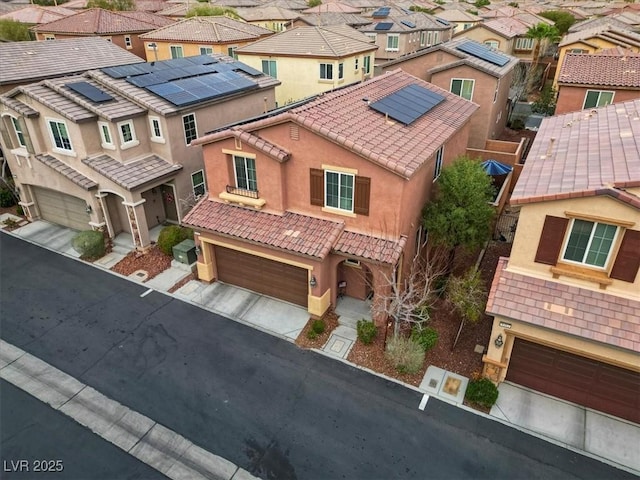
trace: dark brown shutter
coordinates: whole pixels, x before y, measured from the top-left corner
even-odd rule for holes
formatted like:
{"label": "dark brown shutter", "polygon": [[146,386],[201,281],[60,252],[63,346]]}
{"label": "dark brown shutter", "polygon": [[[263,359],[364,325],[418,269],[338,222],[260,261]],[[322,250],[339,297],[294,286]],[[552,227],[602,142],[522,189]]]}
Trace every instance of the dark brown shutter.
{"label": "dark brown shutter", "polygon": [[354,213],[358,214],[367,215],[369,214],[370,188],[370,184],[371,180],[367,177],[355,176],[355,191],[354,195],[355,199],[354,204]]}
{"label": "dark brown shutter", "polygon": [[640,231],[627,229],[625,233],[613,267],[609,277],[628,282],[634,282],[635,278],[640,267]]}
{"label": "dark brown shutter", "polygon": [[315,169],[311,168],[310,171],[310,201],[311,205],[324,206],[324,171],[321,169]]}
{"label": "dark brown shutter", "polygon": [[535,262],[552,265],[556,265],[563,242],[567,226],[569,221],[567,218],[557,217],[547,215],[544,224],[541,236],[535,258]]}

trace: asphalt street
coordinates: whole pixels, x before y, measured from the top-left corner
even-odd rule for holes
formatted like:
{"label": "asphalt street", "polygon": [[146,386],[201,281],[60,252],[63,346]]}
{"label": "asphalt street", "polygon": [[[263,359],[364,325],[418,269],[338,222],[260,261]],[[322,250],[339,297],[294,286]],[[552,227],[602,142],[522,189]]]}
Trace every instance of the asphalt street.
{"label": "asphalt street", "polygon": [[[4,234],[0,234],[0,337],[51,364],[114,399],[177,432],[203,448],[265,479],[344,479],[512,478],[543,479],[632,478],[632,475],[475,414],[430,398],[423,412],[418,409],[422,394],[315,353],[298,349],[295,345],[156,292],[141,297],[147,288]],[[88,442],[79,448],[94,449]],[[5,439],[5,425],[0,430]]]}

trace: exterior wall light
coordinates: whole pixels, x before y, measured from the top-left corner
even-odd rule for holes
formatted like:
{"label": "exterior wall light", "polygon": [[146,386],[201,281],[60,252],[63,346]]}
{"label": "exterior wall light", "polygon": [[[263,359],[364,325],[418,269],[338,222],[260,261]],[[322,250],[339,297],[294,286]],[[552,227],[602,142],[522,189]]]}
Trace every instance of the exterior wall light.
{"label": "exterior wall light", "polygon": [[499,334],[494,341],[494,345],[498,348],[500,348],[503,346],[504,342],[502,334]]}
{"label": "exterior wall light", "polygon": [[92,206],[88,204],[87,203],[85,210],[87,214],[91,214],[92,212]]}
{"label": "exterior wall light", "polygon": [[195,248],[195,254],[198,256],[200,256],[201,252],[201,249],[199,245],[196,245]]}
{"label": "exterior wall light", "polygon": [[313,274],[309,282],[310,287],[312,288],[316,287],[317,283],[316,277]]}

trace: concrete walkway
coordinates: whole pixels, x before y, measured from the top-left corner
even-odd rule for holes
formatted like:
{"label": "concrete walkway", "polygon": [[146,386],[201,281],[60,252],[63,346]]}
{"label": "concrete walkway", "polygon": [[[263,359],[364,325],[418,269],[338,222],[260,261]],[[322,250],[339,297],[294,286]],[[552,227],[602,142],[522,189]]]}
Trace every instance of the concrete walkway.
{"label": "concrete walkway", "polygon": [[[500,395],[490,414],[491,418],[593,457],[640,476],[640,425],[635,424],[508,383],[499,385]],[[293,342],[307,323],[309,315],[304,308],[219,282],[208,284],[191,280],[173,293],[174,297]],[[367,318],[366,304],[352,302],[346,297],[337,304],[336,312],[341,315],[340,326],[334,330],[322,350],[323,353],[344,362],[357,337],[355,328],[358,319]],[[430,395],[465,409],[462,403],[468,382],[465,377],[430,366],[418,390],[425,394],[419,408],[424,409]],[[76,231],[38,220],[10,233],[28,241],[75,258],[80,257],[71,247],[70,242]],[[144,284],[155,290],[166,292],[189,273],[183,265],[174,263],[172,267]],[[94,262],[95,266],[108,269],[126,255],[120,247],[108,260]]]}

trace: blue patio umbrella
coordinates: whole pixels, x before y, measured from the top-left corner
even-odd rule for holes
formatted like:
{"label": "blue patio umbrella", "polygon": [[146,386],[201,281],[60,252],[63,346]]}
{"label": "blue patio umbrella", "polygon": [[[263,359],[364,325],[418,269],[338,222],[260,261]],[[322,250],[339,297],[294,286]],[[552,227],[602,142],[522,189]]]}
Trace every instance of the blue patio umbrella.
{"label": "blue patio umbrella", "polygon": [[486,173],[491,176],[495,176],[508,174],[512,170],[511,166],[501,163],[493,159],[489,159],[481,163],[481,164]]}

